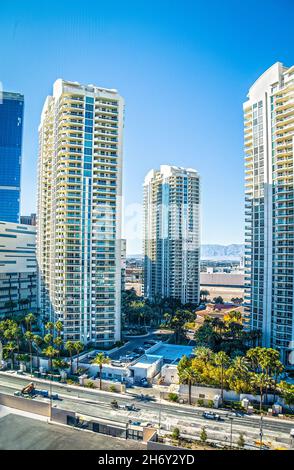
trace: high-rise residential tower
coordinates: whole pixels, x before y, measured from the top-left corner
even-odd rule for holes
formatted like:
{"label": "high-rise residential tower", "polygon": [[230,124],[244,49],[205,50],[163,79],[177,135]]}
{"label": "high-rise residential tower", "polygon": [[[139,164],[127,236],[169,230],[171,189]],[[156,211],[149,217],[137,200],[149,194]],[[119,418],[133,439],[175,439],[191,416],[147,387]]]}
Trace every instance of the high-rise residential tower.
{"label": "high-rise residential tower", "polygon": [[19,223],[20,201],[20,187],[21,169],[22,147],[23,114],[24,110],[24,96],[18,93],[6,92],[0,93],[0,221],[4,221],[16,223]]}
{"label": "high-rise residential tower", "polygon": [[121,199],[122,147],[124,116],[124,102],[116,90],[102,88],[92,85],[85,86],[75,82],[70,82],[59,79],[54,84],[53,95],[47,98],[43,109],[39,131],[39,152],[37,232],[37,258],[39,267],[41,312],[50,320],[62,320],[64,327],[64,339],[80,340],[85,343],[92,342],[98,345],[108,345],[120,339],[121,253]]}
{"label": "high-rise residential tower", "polygon": [[171,297],[179,300],[183,303],[199,303],[200,242],[200,179],[196,170],[166,165],[161,165],[160,170],[152,170],[146,175],[144,184],[144,296],[149,299]]}
{"label": "high-rise residential tower", "polygon": [[267,347],[272,347],[280,350],[282,359],[286,365],[293,365],[294,317],[294,209],[293,160],[294,114],[294,66],[286,67],[277,62],[261,75],[249,90],[248,99],[244,104],[245,144],[245,262],[245,291],[246,311],[250,320],[250,329],[259,329],[262,333],[262,344]]}

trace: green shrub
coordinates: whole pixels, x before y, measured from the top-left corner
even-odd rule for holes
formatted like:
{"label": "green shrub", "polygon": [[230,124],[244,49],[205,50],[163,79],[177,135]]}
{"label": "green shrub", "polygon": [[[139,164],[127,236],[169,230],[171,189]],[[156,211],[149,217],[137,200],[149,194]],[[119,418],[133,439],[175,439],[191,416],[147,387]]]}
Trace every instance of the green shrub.
{"label": "green shrub", "polygon": [[93,389],[94,388],[95,388],[94,382],[92,381],[87,381],[89,382],[85,383],[85,387]]}
{"label": "green shrub", "polygon": [[178,395],[175,393],[172,392],[168,394],[168,400],[173,402],[177,402],[178,400]]}
{"label": "green shrub", "polygon": [[177,427],[173,429],[172,435],[172,439],[178,440],[180,436],[180,432],[179,427],[178,429]]}
{"label": "green shrub", "polygon": [[208,406],[209,408],[213,408],[214,406],[214,401],[213,400],[209,400],[208,402]]}
{"label": "green shrub", "polygon": [[197,404],[199,405],[197,406],[203,407],[204,405],[204,400],[202,399],[198,399]]}
{"label": "green shrub", "polygon": [[116,388],[115,385],[110,385],[109,390],[111,392],[116,392]]}
{"label": "green shrub", "polygon": [[208,438],[207,433],[205,427],[203,427],[200,434],[200,439],[202,443],[205,443],[207,440],[207,436]]}

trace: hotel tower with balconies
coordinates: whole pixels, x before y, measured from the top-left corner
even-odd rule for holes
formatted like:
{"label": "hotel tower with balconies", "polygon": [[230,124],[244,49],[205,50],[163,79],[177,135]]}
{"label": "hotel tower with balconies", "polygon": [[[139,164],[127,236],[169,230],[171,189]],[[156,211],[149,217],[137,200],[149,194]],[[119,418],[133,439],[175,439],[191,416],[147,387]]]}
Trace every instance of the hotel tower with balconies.
{"label": "hotel tower with balconies", "polygon": [[180,300],[183,304],[188,303],[198,304],[199,300],[200,244],[200,178],[196,170],[166,165],[161,165],[160,170],[152,170],[146,175],[144,185],[144,295],[151,300],[157,297],[162,298],[169,297]]}
{"label": "hotel tower with balconies", "polygon": [[39,278],[39,301],[41,312],[45,319],[54,321],[61,320],[64,326],[64,340],[80,340],[84,343],[92,342],[97,345],[109,345],[120,339],[121,327],[120,317],[121,273],[121,229],[122,149],[124,114],[124,101],[117,91],[92,85],[85,86],[75,82],[70,82],[59,79],[54,83],[53,94],[46,99],[42,113],[39,132],[38,197],[37,230],[37,255]]}
{"label": "hotel tower with balconies", "polygon": [[293,365],[294,317],[294,201],[293,166],[294,118],[294,66],[286,67],[278,61],[261,75],[249,90],[248,99],[244,104],[245,169],[245,312],[248,316],[251,329],[259,329],[262,333],[262,345],[279,349],[283,363],[289,366]]}

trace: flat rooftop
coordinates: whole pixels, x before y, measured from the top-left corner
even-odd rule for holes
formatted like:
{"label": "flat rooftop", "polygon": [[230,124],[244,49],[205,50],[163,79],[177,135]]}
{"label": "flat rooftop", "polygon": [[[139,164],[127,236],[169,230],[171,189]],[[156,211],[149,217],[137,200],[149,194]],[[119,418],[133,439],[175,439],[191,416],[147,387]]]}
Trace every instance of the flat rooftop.
{"label": "flat rooftop", "polygon": [[162,356],[164,360],[164,361],[173,362],[178,362],[185,354],[188,358],[192,353],[192,352],[195,347],[193,346],[178,345],[168,344],[159,344],[158,348],[153,350],[152,353],[157,356]]}
{"label": "flat rooftop", "polygon": [[138,359],[138,361],[134,363],[130,366],[131,370],[133,367],[140,368],[147,368],[154,363],[162,359],[161,355],[156,354],[156,355],[147,354]]}
{"label": "flat rooftop", "polygon": [[57,425],[10,413],[0,418],[0,450],[138,450],[146,450],[146,445],[141,442],[133,440],[126,440],[112,437],[107,435],[83,431],[64,426]]}

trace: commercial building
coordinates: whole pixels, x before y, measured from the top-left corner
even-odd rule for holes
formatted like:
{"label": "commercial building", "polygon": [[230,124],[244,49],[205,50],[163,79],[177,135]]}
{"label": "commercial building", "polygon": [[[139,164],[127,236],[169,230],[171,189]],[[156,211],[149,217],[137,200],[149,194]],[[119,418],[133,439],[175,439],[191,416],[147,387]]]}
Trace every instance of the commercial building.
{"label": "commercial building", "polygon": [[5,222],[0,222],[0,318],[7,316],[11,317],[18,313],[23,313],[27,311],[34,312],[37,310],[37,278],[36,255],[36,231],[35,227]]}
{"label": "commercial building", "polygon": [[131,264],[129,264],[127,260],[125,289],[129,290],[130,289],[134,289],[137,295],[137,296],[141,297],[143,294],[143,268],[144,267]]}
{"label": "commercial building", "polygon": [[24,109],[24,96],[18,93],[6,92],[0,93],[0,220],[15,223],[19,223],[20,201],[20,186],[21,170],[22,148],[23,115]]}
{"label": "commercial building", "polygon": [[91,85],[87,86],[59,79],[55,82],[52,96],[47,97],[43,110],[39,130],[40,149],[39,154],[37,230],[37,256],[39,269],[41,310],[49,320],[62,320],[64,327],[63,335],[66,340],[80,340],[84,343],[92,342],[98,346],[107,346],[120,339],[121,329],[120,311],[121,287],[121,193],[122,147],[124,116],[124,101],[117,91]]}
{"label": "commercial building", "polygon": [[260,329],[262,333],[262,341],[264,346],[278,349],[286,366],[293,366],[294,322],[294,304],[293,300],[294,284],[294,221],[293,156],[294,116],[294,66],[286,67],[278,61],[262,74],[251,87],[248,94],[248,99],[244,104],[245,148],[245,289],[246,311],[250,318],[251,329]]}
{"label": "commercial building", "polygon": [[157,296],[162,297],[170,297],[178,299],[183,303],[199,303],[200,242],[200,179],[196,170],[166,165],[161,165],[160,170],[152,170],[146,175],[144,184],[144,294],[146,298],[153,299]]}
{"label": "commercial building", "polygon": [[35,213],[31,213],[31,215],[27,216],[21,216],[20,219],[20,223],[22,224],[31,225],[35,226],[36,224],[36,215]]}

